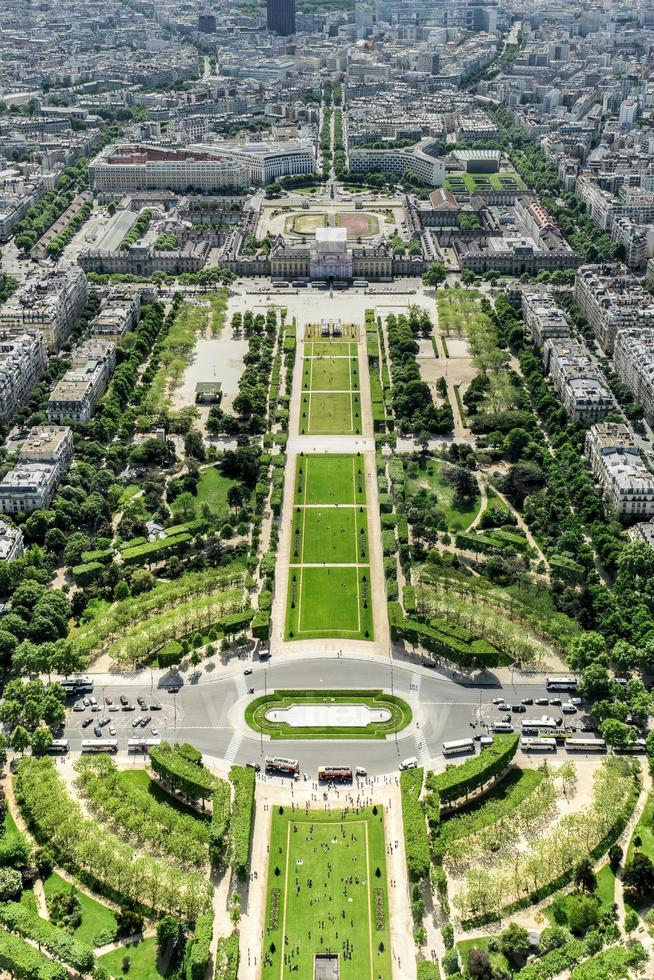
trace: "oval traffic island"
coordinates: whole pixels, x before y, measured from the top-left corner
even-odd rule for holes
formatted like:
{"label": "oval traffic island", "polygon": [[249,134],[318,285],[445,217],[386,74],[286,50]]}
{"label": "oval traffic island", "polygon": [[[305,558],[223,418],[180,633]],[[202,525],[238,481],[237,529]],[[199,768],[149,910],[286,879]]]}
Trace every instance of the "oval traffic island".
{"label": "oval traffic island", "polygon": [[412,715],[411,707],[402,699],[379,690],[349,690],[327,691],[303,690],[277,690],[254,700],[245,710],[245,720],[252,729],[276,739],[294,739],[385,738],[399,732],[411,723]]}

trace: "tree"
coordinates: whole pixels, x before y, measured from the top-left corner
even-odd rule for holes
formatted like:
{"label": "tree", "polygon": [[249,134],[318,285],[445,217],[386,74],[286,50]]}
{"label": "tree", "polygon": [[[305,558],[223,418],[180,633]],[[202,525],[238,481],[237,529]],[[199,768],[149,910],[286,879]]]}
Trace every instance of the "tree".
{"label": "tree", "polygon": [[433,263],[423,276],[423,284],[437,288],[446,278],[446,271],[444,265],[441,263]]}
{"label": "tree", "polygon": [[185,941],[184,930],[182,923],[177,917],[170,915],[166,915],[160,921],[157,927],[157,949],[160,957],[169,956],[173,963],[178,961],[181,957],[183,950]]}
{"label": "tree", "polygon": [[619,868],[623,855],[623,850],[618,843],[614,843],[609,849],[608,853],[609,863],[612,871],[615,874]]}
{"label": "tree", "polygon": [[568,663],[573,670],[583,670],[591,664],[598,663],[608,667],[608,657],[605,640],[599,633],[591,631],[581,633],[571,640],[568,656]]}
{"label": "tree", "polygon": [[600,726],[600,733],[607,745],[615,749],[623,749],[633,740],[635,733],[633,728],[622,721],[612,718],[607,718]]}
{"label": "tree", "polygon": [[578,936],[582,935],[595,926],[596,926],[599,918],[599,902],[595,897],[579,894],[575,894],[568,899],[567,910],[567,915],[568,925],[572,933]]}
{"label": "tree", "polygon": [[623,882],[624,888],[640,901],[649,898],[654,894],[654,865],[648,856],[637,850],[631,861],[627,862],[623,872]]}
{"label": "tree", "polygon": [[180,518],[184,521],[192,520],[195,516],[196,498],[189,492],[187,491],[180,494],[173,503],[171,508],[176,519]]}
{"label": "tree", "polygon": [[594,892],[597,886],[597,879],[591,862],[589,858],[584,858],[576,867],[574,875],[574,880],[576,885],[580,890],[590,893]]}
{"label": "tree", "polygon": [[640,918],[637,912],[633,909],[629,909],[626,913],[624,923],[625,931],[630,934],[639,926]]}
{"label": "tree", "polygon": [[10,901],[18,896],[22,890],[22,877],[20,871],[10,868],[0,868],[0,901],[5,902]]}
{"label": "tree", "polygon": [[474,947],[469,950],[467,962],[467,969],[468,973],[471,977],[480,978],[480,980],[491,980],[493,975],[491,961],[488,953],[486,949],[482,947]]}
{"label": "tree", "polygon": [[49,728],[40,726],[32,733],[31,740],[32,751],[36,755],[45,754],[51,746],[53,739],[52,733]]}
{"label": "tree", "polygon": [[531,436],[524,428],[516,427],[509,432],[505,440],[505,454],[508,460],[515,462],[522,458],[526,448],[531,443]]}
{"label": "tree", "polygon": [[119,933],[124,936],[135,936],[143,931],[144,922],[144,918],[142,914],[131,908],[122,906],[116,916]]}
{"label": "tree", "polygon": [[17,725],[12,732],[10,738],[10,744],[13,750],[20,753],[22,755],[30,744],[30,736],[27,730],[21,725]]}
{"label": "tree", "polygon": [[526,958],[529,953],[530,947],[529,934],[527,930],[514,923],[510,923],[508,927],[499,935],[498,944],[499,949],[514,966],[520,966]]}
{"label": "tree", "polygon": [[203,439],[201,433],[196,430],[191,430],[186,435],[184,443],[185,454],[194,458],[202,462],[206,459],[206,453]]}
{"label": "tree", "polygon": [[580,687],[580,692],[582,696],[589,700],[594,700],[606,697],[609,693],[611,683],[607,668],[599,662],[593,662],[583,669]]}

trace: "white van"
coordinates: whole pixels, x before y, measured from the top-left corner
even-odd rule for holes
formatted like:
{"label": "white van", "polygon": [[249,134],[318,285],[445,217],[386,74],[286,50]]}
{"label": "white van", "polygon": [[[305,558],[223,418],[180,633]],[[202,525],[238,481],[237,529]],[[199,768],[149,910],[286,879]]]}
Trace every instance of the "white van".
{"label": "white van", "polygon": [[570,714],[577,713],[577,708],[573,703],[569,702],[564,702],[561,706],[561,711],[566,714]]}
{"label": "white van", "polygon": [[400,762],[399,768],[401,771],[405,770],[418,768],[418,759],[415,757],[410,757]]}
{"label": "white van", "polygon": [[513,725],[507,722],[495,722],[493,725],[493,731],[497,733],[513,733],[514,731]]}
{"label": "white van", "polygon": [[356,777],[365,778],[368,776],[366,768],[361,766],[355,766],[355,773]]}

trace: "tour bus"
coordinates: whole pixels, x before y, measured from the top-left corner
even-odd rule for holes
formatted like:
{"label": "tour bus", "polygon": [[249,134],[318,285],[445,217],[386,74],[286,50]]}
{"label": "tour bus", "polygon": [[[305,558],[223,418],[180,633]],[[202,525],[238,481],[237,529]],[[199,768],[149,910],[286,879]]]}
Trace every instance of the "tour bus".
{"label": "tour bus", "polygon": [[69,750],[69,739],[53,739],[48,749],[49,754],[66,754]]}
{"label": "tour bus", "polygon": [[276,280],[272,282],[272,287],[277,289],[284,288],[289,288],[289,282],[282,280]]}
{"label": "tour bus", "polygon": [[584,752],[595,751],[605,751],[606,747],[605,741],[600,738],[577,738],[573,737],[566,740],[565,745],[566,750],[571,751],[580,751]]}
{"label": "tour bus", "polygon": [[578,683],[574,677],[570,676],[554,676],[550,677],[547,677],[546,684],[547,690],[552,691],[574,691],[577,689]]}
{"label": "tour bus", "polygon": [[354,280],[352,284],[354,288],[358,288],[367,289],[369,286],[369,282],[364,280]]}
{"label": "tour bus", "polygon": [[442,750],[444,755],[448,755],[461,754],[475,751],[474,739],[468,738],[470,739],[461,739],[442,743]]}
{"label": "tour bus", "polygon": [[294,280],[291,285],[295,288],[307,288],[307,282],[303,280]]}
{"label": "tour bus", "polygon": [[646,739],[638,738],[622,747],[613,749],[617,753],[631,753],[633,754],[646,752]]}
{"label": "tour bus", "polygon": [[318,772],[318,777],[320,782],[351,782],[353,774],[351,766],[320,766]]}
{"label": "tour bus", "polygon": [[299,761],[280,757],[266,757],[265,762],[265,772],[280,775],[291,776],[295,779],[299,779]]}
{"label": "tour bus", "polygon": [[522,737],[520,740],[520,748],[523,752],[538,751],[556,751],[557,747],[556,740],[552,738],[526,737]]}
{"label": "tour bus", "polygon": [[543,729],[550,730],[554,730],[560,727],[555,719],[545,716],[539,719],[525,719],[521,721],[521,725],[522,729],[529,728]]}
{"label": "tour bus", "polygon": [[345,281],[340,281],[338,280],[333,282],[333,290],[345,290],[349,288],[349,284]]}
{"label": "tour bus", "polygon": [[104,752],[115,753],[118,751],[118,741],[116,738],[96,739],[86,739],[81,741],[81,752],[85,752],[100,753]]}
{"label": "tour bus", "polygon": [[153,747],[161,744],[161,738],[155,738],[142,737],[138,738],[133,738],[129,739],[127,744],[128,752],[138,752],[147,753],[150,747]]}
{"label": "tour bus", "polygon": [[322,289],[326,289],[328,285],[326,281],[320,281],[316,280],[311,283],[312,288]]}
{"label": "tour bus", "polygon": [[493,732],[498,733],[513,733],[514,731],[513,725],[507,722],[495,722],[493,725]]}
{"label": "tour bus", "polygon": [[94,687],[93,682],[88,676],[78,676],[76,677],[67,677],[59,682],[67,694],[80,694],[91,693]]}

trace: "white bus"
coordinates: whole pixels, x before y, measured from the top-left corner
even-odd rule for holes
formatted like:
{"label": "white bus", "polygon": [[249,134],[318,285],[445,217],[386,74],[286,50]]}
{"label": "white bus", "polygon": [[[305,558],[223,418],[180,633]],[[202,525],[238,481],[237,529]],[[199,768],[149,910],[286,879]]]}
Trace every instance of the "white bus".
{"label": "white bus", "polygon": [[623,747],[614,749],[615,753],[642,753],[646,752],[646,739],[638,738]]}
{"label": "white bus", "polygon": [[161,738],[136,737],[136,738],[129,739],[127,744],[128,752],[139,752],[146,753],[150,748],[161,744]]}
{"label": "white bus", "polygon": [[526,737],[522,737],[520,740],[520,748],[523,752],[538,751],[556,751],[557,747],[556,740],[552,738]]}
{"label": "white bus", "polygon": [[442,750],[444,755],[450,755],[467,753],[475,751],[475,745],[473,739],[469,738],[470,739],[461,739],[442,743]]}
{"label": "white bus", "polygon": [[495,722],[493,725],[493,733],[513,733],[514,729],[513,725],[507,722]]}
{"label": "white bus", "polygon": [[66,754],[69,750],[69,739],[53,739],[47,751],[51,754]]}
{"label": "white bus", "polygon": [[67,694],[73,694],[92,693],[94,685],[93,681],[87,676],[66,677],[59,682]]}
{"label": "white bus", "polygon": [[570,738],[565,741],[565,747],[567,751],[580,751],[584,752],[601,751],[606,751],[606,746],[605,741],[600,738]]}
{"label": "white bus", "polygon": [[544,716],[539,719],[523,719],[521,722],[521,729],[555,730],[560,727],[555,719]]}
{"label": "white bus", "polygon": [[289,281],[277,280],[272,282],[272,287],[276,289],[289,288]]}
{"label": "white bus", "polygon": [[553,676],[546,679],[546,688],[550,691],[576,691],[578,684],[576,678],[569,676]]}
{"label": "white bus", "polygon": [[86,739],[81,741],[81,752],[99,753],[103,752],[116,753],[118,750],[118,742],[116,738],[96,739]]}
{"label": "white bus", "polygon": [[360,288],[367,289],[369,286],[369,282],[365,280],[353,280],[353,288]]}

